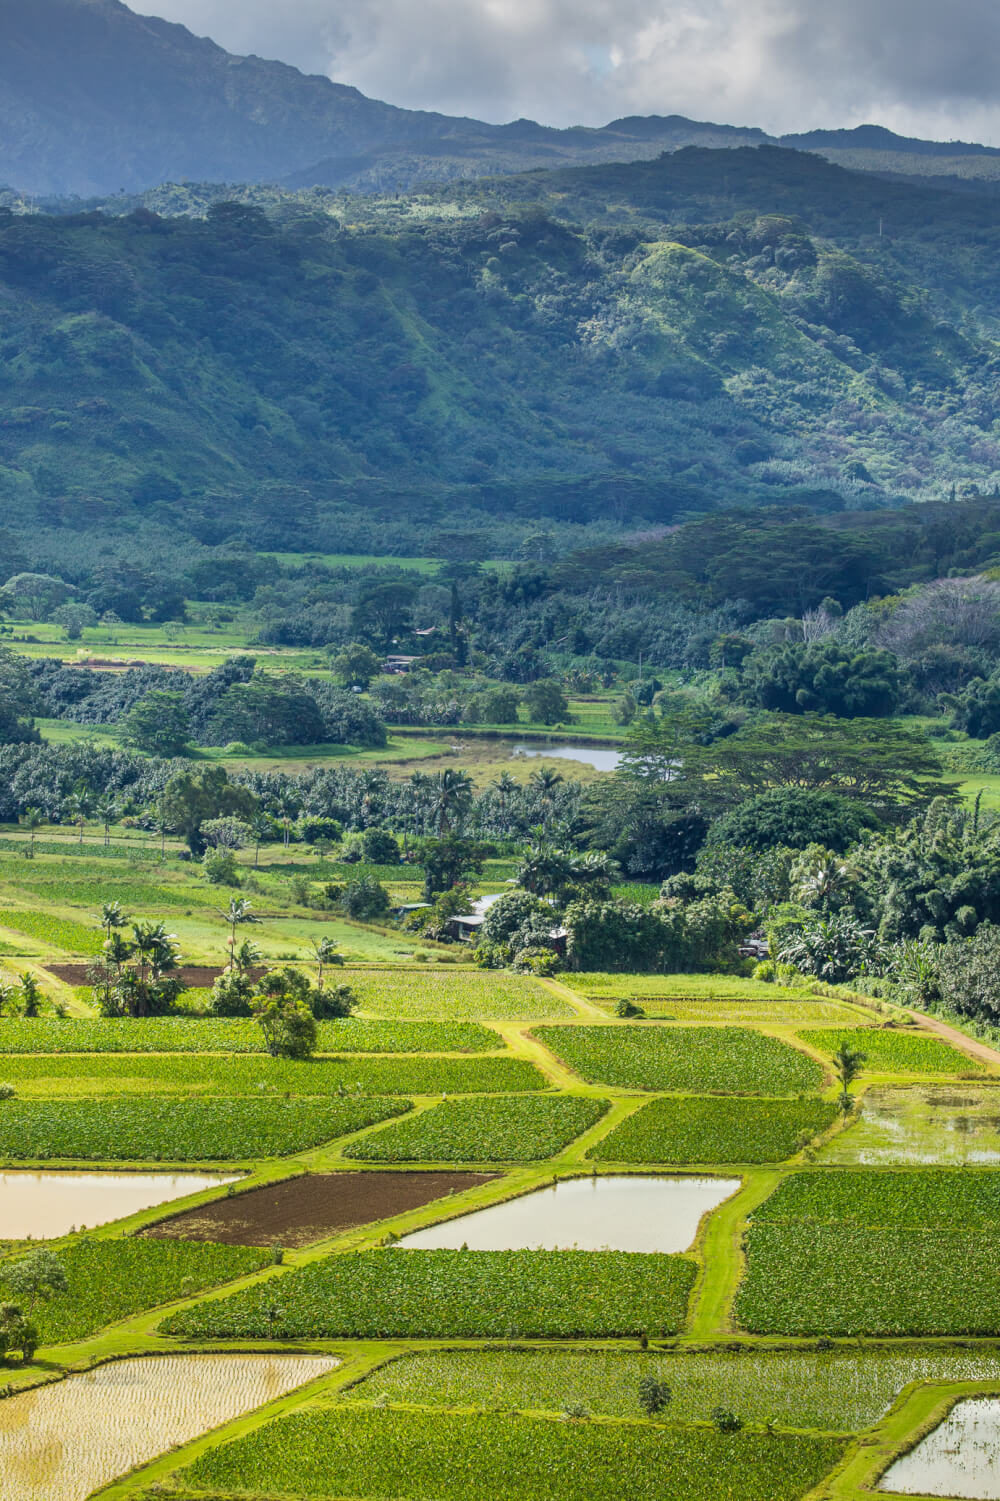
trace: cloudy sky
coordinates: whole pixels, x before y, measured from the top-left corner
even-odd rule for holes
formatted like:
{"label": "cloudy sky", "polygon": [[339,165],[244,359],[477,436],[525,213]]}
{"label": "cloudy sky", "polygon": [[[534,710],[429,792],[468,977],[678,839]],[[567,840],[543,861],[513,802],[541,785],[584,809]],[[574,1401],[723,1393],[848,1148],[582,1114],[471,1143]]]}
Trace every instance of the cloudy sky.
{"label": "cloudy sky", "polygon": [[601,123],[626,114],[675,113],[780,132],[874,121],[906,133],[1000,143],[1000,98],[995,65],[1000,39],[1000,6],[990,0],[796,0],[130,0],[134,9],[181,22],[233,51],[281,59],[309,72],[322,73],[396,104],[502,121],[524,116],[554,124]]}

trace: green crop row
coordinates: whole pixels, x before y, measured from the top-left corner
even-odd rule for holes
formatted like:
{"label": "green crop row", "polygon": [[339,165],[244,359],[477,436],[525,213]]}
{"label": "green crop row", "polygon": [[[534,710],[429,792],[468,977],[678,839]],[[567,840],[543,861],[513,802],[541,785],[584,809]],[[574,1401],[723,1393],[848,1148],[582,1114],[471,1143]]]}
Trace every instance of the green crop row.
{"label": "green crop row", "polygon": [[21,891],[32,892],[52,905],[85,905],[96,914],[104,903],[118,902],[130,913],[167,906],[180,908],[218,905],[218,898],[210,889],[189,885],[159,885],[149,881],[110,878],[106,870],[95,871],[92,877],[74,869],[72,879],[55,873],[57,868],[53,868],[53,876],[48,880],[43,872],[33,876],[24,876],[22,872],[0,872],[0,877]]}
{"label": "green crop row", "polygon": [[[107,846],[89,840],[80,845],[75,839],[58,841],[36,838],[34,844],[35,854],[54,855],[71,858],[127,860],[137,846],[126,846],[117,841]],[[28,842],[24,839],[14,839],[0,836],[0,851],[22,855]],[[148,859],[153,856],[154,847],[148,844],[143,847],[143,853]]]}
{"label": "green crop row", "polygon": [[613,1026],[539,1027],[535,1036],[587,1081],[619,1088],[700,1093],[782,1095],[817,1089],[823,1084],[823,1069],[814,1059],[774,1037],[740,1028],[674,1028],[636,1023]]}
{"label": "green crop row", "polygon": [[784,987],[740,976],[708,974],[655,974],[651,975],[596,972],[580,972],[567,977],[567,981],[574,990],[589,998],[667,999],[674,997],[703,997],[707,999],[756,999],[773,1000],[785,998],[800,999],[809,992],[810,982],[804,979],[800,986]]}
{"label": "green crop row", "polygon": [[26,909],[9,909],[0,909],[0,926],[11,930],[40,942],[69,952],[91,956],[99,954],[103,940],[103,934],[99,928],[86,926],[73,920],[58,918],[50,914]]}
{"label": "green crop row", "polygon": [[608,1107],[607,1102],[582,1097],[545,1095],[448,1101],[353,1143],[345,1155],[357,1160],[391,1162],[425,1161],[446,1162],[522,1162],[549,1159],[594,1124]]}
{"label": "green crop row", "polygon": [[368,1097],[337,1100],[300,1098],[287,1100],[136,1098],[124,1100],[9,1100],[0,1102],[0,1161],[64,1160],[69,1161],[234,1161],[288,1155],[401,1114],[410,1108],[409,1101]]}
{"label": "green crop row", "polygon": [[527,1019],[572,1016],[572,1007],[532,979],[500,971],[434,970],[353,970],[338,970],[337,980],[350,984],[362,1009],[371,1015],[453,1021],[503,1019]]}
{"label": "green crop row", "polygon": [[639,1380],[649,1374],[668,1384],[672,1394],[666,1417],[671,1422],[708,1422],[715,1407],[724,1405],[750,1424],[773,1420],[782,1426],[858,1433],[874,1426],[910,1382],[1000,1381],[1000,1355],[990,1351],[930,1350],[898,1352],[892,1350],[760,1351],[751,1348],[725,1353],[649,1353],[538,1348],[520,1351],[453,1351],[412,1354],[383,1366],[347,1395],[353,1399],[431,1406],[560,1412],[568,1404],[581,1404],[596,1415],[636,1418]]}
{"label": "green crop row", "polygon": [[1000,1227],[1000,1174],[989,1168],[957,1168],[886,1170],[803,1171],[787,1178],[753,1214],[754,1223],[858,1224],[873,1228],[886,1226],[969,1229]]}
{"label": "green crop row", "polygon": [[465,1058],[408,1056],[360,1056],[296,1061],[244,1054],[221,1056],[201,1054],[138,1055],[84,1054],[12,1055],[3,1060],[4,1081],[13,1084],[23,1096],[68,1096],[82,1094],[154,1093],[160,1090],[176,1093],[199,1092],[220,1096],[276,1092],[309,1096],[349,1092],[373,1094],[411,1094],[498,1093],[544,1089],[547,1081],[531,1062],[518,1058],[489,1056]]}
{"label": "green crop row", "polygon": [[615,1252],[412,1250],[392,1249],[333,1255],[223,1299],[180,1311],[165,1321],[161,1332],[195,1338],[262,1338],[293,1339],[332,1337],[388,1338],[397,1337],[462,1338],[545,1336],[672,1334],[682,1325],[696,1269],[694,1261],[677,1256]]}
{"label": "green crop row", "polygon": [[[58,1256],[66,1273],[68,1291],[36,1305],[31,1314],[45,1345],[59,1344],[85,1337],[110,1324],[181,1297],[187,1297],[258,1270],[270,1262],[270,1252],[256,1248],[174,1240],[127,1238],[100,1240],[84,1236],[59,1249]],[[0,1261],[0,1302],[7,1300]]]}
{"label": "green crop row", "polygon": [[295,1413],[201,1456],[180,1478],[202,1494],[247,1493],[353,1498],[434,1497],[439,1501],[544,1501],[556,1494],[564,1501],[590,1501],[605,1489],[633,1501],[713,1501],[738,1494],[742,1501],[793,1501],[814,1487],[839,1459],[845,1445],[837,1439],[742,1432],[731,1436],[707,1430],[612,1424],[563,1424],[544,1419],[483,1414],[450,1414],[446,1420],[424,1413],[343,1408]]}
{"label": "green crop row", "polygon": [[800,1033],[804,1040],[818,1050],[831,1056],[843,1044],[865,1054],[865,1072],[889,1074],[897,1073],[971,1075],[984,1072],[981,1064],[949,1044],[916,1031],[906,1031],[889,1028],[860,1028],[848,1030],[811,1030]]}
{"label": "green crop row", "polygon": [[[263,1053],[265,1044],[259,1028],[253,1020],[185,1017],[133,1019],[115,1018],[97,1020],[0,1018],[0,1054],[139,1053]],[[477,1053],[500,1049],[504,1045],[498,1033],[474,1023],[407,1022],[353,1017],[318,1023],[320,1053]]]}
{"label": "green crop row", "polygon": [[738,1321],[745,1329],[766,1334],[856,1336],[953,1335],[995,1335],[1000,1324],[1000,1243],[996,1236],[975,1231],[886,1226],[831,1225],[806,1222],[793,1223],[752,1223],[747,1235],[748,1266],[735,1303]]}
{"label": "green crop row", "polygon": [[828,1127],[836,1116],[836,1106],[817,1100],[690,1098],[656,1099],[629,1117],[589,1150],[588,1157],[599,1161],[686,1164],[778,1162],[788,1158]]}

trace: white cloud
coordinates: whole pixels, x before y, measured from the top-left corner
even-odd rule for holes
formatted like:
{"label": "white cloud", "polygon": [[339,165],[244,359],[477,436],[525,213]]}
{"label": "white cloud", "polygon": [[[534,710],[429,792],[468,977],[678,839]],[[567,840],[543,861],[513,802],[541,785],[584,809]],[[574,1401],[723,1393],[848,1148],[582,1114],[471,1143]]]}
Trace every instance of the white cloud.
{"label": "white cloud", "polygon": [[234,51],[279,58],[310,72],[323,73],[391,103],[499,121],[525,116],[554,124],[599,123],[626,114],[672,113],[781,131],[877,121],[914,134],[992,139],[1000,133],[993,64],[1000,38],[1000,10],[993,0],[953,0],[949,7],[923,0],[419,0],[170,0],[135,0],[136,7],[183,23]]}

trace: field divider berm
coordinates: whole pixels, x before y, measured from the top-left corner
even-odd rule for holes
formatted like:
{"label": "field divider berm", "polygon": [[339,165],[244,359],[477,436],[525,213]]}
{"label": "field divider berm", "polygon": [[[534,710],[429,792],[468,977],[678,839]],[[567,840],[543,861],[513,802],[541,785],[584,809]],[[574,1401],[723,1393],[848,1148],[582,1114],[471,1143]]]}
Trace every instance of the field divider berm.
{"label": "field divider berm", "polygon": [[732,1313],[734,1301],[744,1270],[742,1239],[748,1215],[774,1191],[783,1175],[779,1168],[750,1169],[743,1173],[743,1187],[709,1216],[699,1237],[699,1272],[692,1292],[686,1330],[682,1333],[681,1342],[703,1342],[727,1337],[734,1332]]}
{"label": "field divider berm", "polygon": [[582,1079],[573,1072],[533,1034],[533,1029],[539,1023],[496,1023],[510,1053],[534,1064],[545,1076],[553,1087],[568,1091],[585,1092]]}

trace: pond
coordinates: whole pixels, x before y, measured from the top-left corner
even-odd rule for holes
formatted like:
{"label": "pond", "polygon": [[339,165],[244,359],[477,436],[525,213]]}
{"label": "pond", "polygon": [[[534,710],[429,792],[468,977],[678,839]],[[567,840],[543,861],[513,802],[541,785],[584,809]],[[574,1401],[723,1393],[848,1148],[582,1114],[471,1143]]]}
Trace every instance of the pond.
{"label": "pond", "polygon": [[925,1497],[944,1497],[972,1501],[1000,1501],[1000,1400],[985,1398],[962,1401],[954,1407],[946,1420],[891,1466],[878,1484],[881,1491]]}
{"label": "pond", "polygon": [[1000,1163],[1000,1088],[940,1086],[919,1088],[876,1088],[864,1094],[859,1120],[833,1138],[819,1153],[819,1161],[868,1166],[891,1165],[935,1165],[952,1166]]}
{"label": "pond", "polygon": [[58,1238],[75,1229],[93,1228],[202,1191],[236,1181],[235,1175],[145,1173],[45,1172],[12,1171],[0,1173],[0,1239]]}
{"label": "pond", "polygon": [[398,1245],[407,1248],[494,1250],[547,1249],[611,1250],[652,1253],[683,1252],[693,1244],[702,1217],[740,1189],[740,1179],[624,1175],[565,1179],[547,1187],[403,1237]]}
{"label": "pond", "polygon": [[616,749],[594,745],[547,744],[542,748],[537,744],[517,744],[512,747],[512,754],[532,758],[555,759],[565,759],[583,763],[603,772],[614,772],[622,762],[622,753]]}
{"label": "pond", "polygon": [[155,1356],[124,1360],[0,1401],[0,1467],[3,1501],[82,1501],[130,1469],[336,1369],[339,1361],[323,1356],[235,1355]]}

